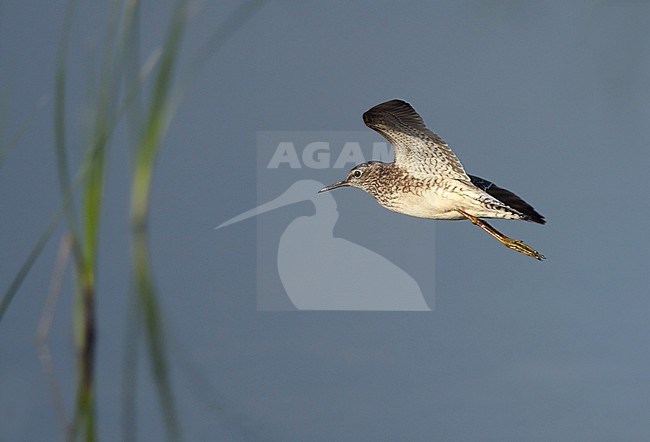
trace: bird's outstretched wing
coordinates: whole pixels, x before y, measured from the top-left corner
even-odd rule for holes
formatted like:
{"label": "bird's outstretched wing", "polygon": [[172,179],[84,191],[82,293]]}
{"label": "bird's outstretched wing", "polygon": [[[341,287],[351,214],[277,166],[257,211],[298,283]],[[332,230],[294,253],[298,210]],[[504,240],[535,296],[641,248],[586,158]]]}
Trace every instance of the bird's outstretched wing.
{"label": "bird's outstretched wing", "polygon": [[410,173],[414,175],[435,176],[446,178],[470,181],[461,163],[446,143],[437,135],[426,127],[422,119],[409,103],[401,100],[391,100],[375,106],[363,114],[363,118],[366,125],[379,133],[391,143],[395,151],[395,164],[406,169]]}

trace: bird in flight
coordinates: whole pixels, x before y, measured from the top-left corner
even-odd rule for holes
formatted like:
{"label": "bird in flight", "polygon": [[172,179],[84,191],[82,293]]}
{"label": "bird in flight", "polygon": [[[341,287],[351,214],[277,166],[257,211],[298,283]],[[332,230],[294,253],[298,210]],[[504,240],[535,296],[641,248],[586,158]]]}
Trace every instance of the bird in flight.
{"label": "bird in flight", "polygon": [[345,186],[360,188],[374,197],[381,206],[396,212],[422,218],[454,220],[468,219],[509,248],[542,261],[544,256],[521,240],[513,239],[501,233],[481,218],[494,218],[523,220],[545,225],[545,218],[517,195],[485,179],[467,174],[459,160],[445,142],[437,135],[426,127],[423,120],[410,104],[401,100],[391,100],[373,107],[363,114],[364,123],[387,139],[392,145],[395,152],[394,163],[371,161],[353,167],[344,180],[325,187],[319,193]]}

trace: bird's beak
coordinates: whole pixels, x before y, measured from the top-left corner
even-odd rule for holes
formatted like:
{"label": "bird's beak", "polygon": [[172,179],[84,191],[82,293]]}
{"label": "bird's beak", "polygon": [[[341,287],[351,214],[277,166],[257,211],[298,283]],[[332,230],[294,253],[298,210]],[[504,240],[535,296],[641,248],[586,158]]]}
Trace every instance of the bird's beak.
{"label": "bird's beak", "polygon": [[341,181],[336,183],[335,183],[325,187],[318,192],[319,193],[321,193],[329,191],[340,187],[349,186],[349,183],[345,181]]}

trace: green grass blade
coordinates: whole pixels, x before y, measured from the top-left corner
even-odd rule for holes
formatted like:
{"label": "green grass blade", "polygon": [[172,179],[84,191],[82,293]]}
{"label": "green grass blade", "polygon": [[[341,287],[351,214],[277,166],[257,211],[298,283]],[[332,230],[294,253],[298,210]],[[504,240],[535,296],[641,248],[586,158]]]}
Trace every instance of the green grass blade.
{"label": "green grass blade", "polygon": [[[141,88],[142,82],[140,64],[140,2],[127,2],[125,6],[123,39],[121,44],[126,50],[124,57],[125,63],[124,70],[125,94],[124,103],[126,111],[127,134],[130,145],[135,146],[139,138],[143,120],[141,108]],[[138,345],[142,336],[138,299],[131,297],[125,318],[125,327],[122,396],[121,420],[122,424],[122,440],[127,442],[136,440],[136,405],[138,358]]]}
{"label": "green grass blade", "polygon": [[[69,168],[66,149],[66,132],[65,109],[66,81],[66,63],[70,32],[72,19],[75,6],[75,0],[69,0],[63,23],[62,32],[57,55],[57,65],[55,75],[54,122],[55,145],[58,176],[60,189],[64,203],[64,210],[67,222],[74,238],[78,238],[78,232],[74,209],[72,186],[71,187]],[[80,256],[76,253],[77,260]]]}
{"label": "green grass blade", "polygon": [[148,235],[147,224],[152,174],[158,150],[171,118],[170,100],[173,75],[187,14],[185,2],[181,2],[176,6],[162,51],[161,59],[158,66],[148,109],[144,122],[144,127],[136,147],[131,196],[132,200],[131,209],[133,258],[135,290],[139,301],[154,379],[158,392],[169,438],[178,441],[181,434],[174,403],[174,397],[172,392],[158,305],[155,287],[151,273],[148,252]]}
{"label": "green grass blade", "polygon": [[8,289],[4,294],[0,303],[0,324],[2,321],[3,317],[15,295],[37,259],[40,255],[53,233],[62,216],[63,210],[59,209],[51,218],[44,230],[39,237],[36,243],[31,250],[26,259],[14,277]]}
{"label": "green grass blade", "polygon": [[94,286],[94,281],[91,276],[91,269],[84,257],[83,250],[80,246],[78,230],[74,207],[73,194],[66,149],[66,112],[65,108],[66,98],[66,63],[72,19],[76,1],[70,0],[65,15],[57,57],[57,66],[55,74],[54,126],[57,167],[65,217],[72,236],[78,284],[75,306],[75,332],[77,352],[77,370],[78,374],[76,408],[69,439],[76,439],[80,428],[84,434],[84,438],[91,441],[95,440],[93,379],[94,359],[94,318],[92,306],[92,297]]}

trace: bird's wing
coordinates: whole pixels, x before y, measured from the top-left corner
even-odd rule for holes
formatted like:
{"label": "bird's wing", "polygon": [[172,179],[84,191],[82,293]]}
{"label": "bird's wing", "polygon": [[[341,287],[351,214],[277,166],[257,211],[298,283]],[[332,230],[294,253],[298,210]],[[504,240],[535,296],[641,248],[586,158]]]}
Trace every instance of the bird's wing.
{"label": "bird's wing", "polygon": [[461,163],[446,143],[437,135],[426,127],[422,119],[409,103],[401,100],[391,100],[373,107],[363,114],[364,123],[369,127],[379,133],[391,143],[395,151],[395,164],[404,168],[413,175],[436,176],[446,178],[470,181]]}
{"label": "bird's wing", "polygon": [[471,181],[475,186],[484,191],[501,202],[523,214],[525,220],[531,221],[537,223],[542,224],[546,223],[545,217],[539,213],[529,204],[520,197],[512,192],[506,189],[500,187],[490,181],[473,175],[469,175]]}

